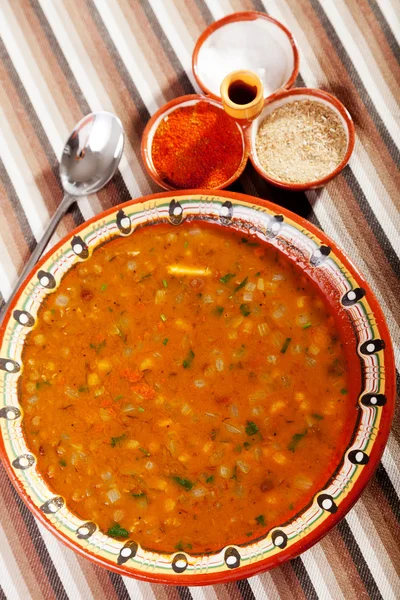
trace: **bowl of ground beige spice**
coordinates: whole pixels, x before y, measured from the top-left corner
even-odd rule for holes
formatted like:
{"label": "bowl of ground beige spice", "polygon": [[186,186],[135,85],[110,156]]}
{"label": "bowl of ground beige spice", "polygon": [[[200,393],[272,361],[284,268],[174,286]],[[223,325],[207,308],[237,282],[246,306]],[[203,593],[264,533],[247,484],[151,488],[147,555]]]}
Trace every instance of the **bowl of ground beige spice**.
{"label": "bowl of ground beige spice", "polygon": [[250,158],[255,168],[261,176],[272,184],[282,188],[299,191],[323,186],[340,172],[348,162],[354,147],[355,135],[353,122],[346,108],[333,96],[321,90],[302,88],[296,88],[278,93],[265,107],[260,115],[253,123],[248,132],[251,149]]}

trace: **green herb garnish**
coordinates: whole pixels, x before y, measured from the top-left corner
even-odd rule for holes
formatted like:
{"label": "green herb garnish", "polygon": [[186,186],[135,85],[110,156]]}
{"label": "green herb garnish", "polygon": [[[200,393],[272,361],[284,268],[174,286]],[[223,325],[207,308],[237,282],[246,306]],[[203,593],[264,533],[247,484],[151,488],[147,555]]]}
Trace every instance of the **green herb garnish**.
{"label": "green herb garnish", "polygon": [[181,552],[187,551],[192,549],[192,545],[189,543],[185,543],[181,540],[175,545],[175,549]]}
{"label": "green herb garnish", "polygon": [[206,478],[206,483],[213,483],[214,481],[214,476],[212,475]]}
{"label": "green herb garnish", "polygon": [[84,385],[83,385],[79,387],[78,390],[79,393],[88,392],[89,390],[88,386]]}
{"label": "green herb garnish", "polygon": [[219,316],[221,316],[224,310],[224,307],[220,306],[216,306],[215,310],[215,314]]}
{"label": "green herb garnish", "polygon": [[241,289],[245,286],[248,280],[248,276],[246,276],[244,280],[235,288],[232,295],[239,291]]}
{"label": "green herb garnish", "polygon": [[347,389],[343,388],[340,390],[340,392],[342,395],[346,395],[348,393]]}
{"label": "green herb garnish", "polygon": [[240,454],[242,452],[242,448],[240,444],[239,444],[235,446],[234,451],[235,453]]}
{"label": "green herb garnish", "polygon": [[162,343],[163,343],[164,346],[166,346],[169,340],[168,338],[165,338]]}
{"label": "green herb garnish", "polygon": [[253,534],[253,533],[251,530],[249,533],[248,531],[245,535],[248,537],[252,536]]}
{"label": "green herb garnish", "polygon": [[282,347],[280,352],[283,354],[286,353],[286,352],[291,341],[291,338],[286,338],[286,339]]}
{"label": "green herb garnish", "polygon": [[131,493],[131,496],[138,499],[141,498],[146,497],[146,493],[142,492],[138,493]]}
{"label": "green herb garnish", "polygon": [[249,307],[249,305],[244,303],[240,305],[240,310],[243,316],[245,317],[251,314],[251,310]]}
{"label": "green herb garnish", "polygon": [[246,442],[243,443],[244,448],[247,450],[249,449],[251,445],[250,443],[246,441]]}
{"label": "green herb garnish", "polygon": [[261,514],[255,518],[256,521],[259,525],[264,526],[266,525],[264,515]]}
{"label": "green herb garnish", "polygon": [[152,273],[150,272],[142,276],[140,281],[142,281],[152,276]]}
{"label": "green herb garnish", "polygon": [[36,389],[40,389],[44,386],[51,386],[51,383],[47,381],[40,381],[36,382]]}
{"label": "green herb garnish", "polygon": [[305,329],[309,329],[307,328],[311,327],[311,323],[308,323],[306,324],[301,328]]}
{"label": "green herb garnish", "polygon": [[184,243],[184,248],[187,248],[188,247],[188,243],[187,239]]}
{"label": "green herb garnish", "polygon": [[115,402],[116,402],[124,398],[124,395],[120,395],[116,396],[113,400]]}
{"label": "green herb garnish", "polygon": [[97,354],[99,354],[106,344],[106,340],[104,340],[97,345],[92,343],[89,344],[92,349],[94,349]]}
{"label": "green herb garnish", "polygon": [[147,457],[151,456],[150,455],[150,453],[145,449],[141,447],[139,447],[139,450]]}
{"label": "green herb garnish", "polygon": [[115,523],[112,527],[111,526],[107,532],[107,535],[111,537],[121,538],[125,538],[129,536],[129,531],[121,527],[118,523]]}
{"label": "green herb garnish", "polygon": [[260,277],[261,273],[259,270],[256,274],[255,272],[255,277]]}
{"label": "green herb garnish", "polygon": [[162,281],[164,288],[168,288],[168,283],[164,278]]}
{"label": "green herb garnish", "polygon": [[245,430],[247,435],[249,436],[253,436],[259,431],[259,427],[253,422],[251,421],[247,421],[247,424]]}
{"label": "green herb garnish", "polygon": [[59,463],[62,467],[66,467],[67,465],[66,461],[62,459],[59,461]]}
{"label": "green herb garnish", "polygon": [[308,432],[307,428],[304,432],[300,433],[294,434],[291,441],[288,445],[288,450],[292,452],[296,451],[297,446],[299,443]]}
{"label": "green herb garnish", "polygon": [[186,491],[190,491],[194,486],[194,483],[191,481],[187,479],[181,478],[178,476],[173,476],[172,479],[179,485],[183,487]]}
{"label": "green herb garnish", "polygon": [[187,355],[182,364],[185,369],[189,368],[190,367],[195,356],[195,355],[192,349],[190,349]]}
{"label": "green herb garnish", "polygon": [[100,290],[102,291],[102,292],[106,290],[108,286],[108,284],[104,283],[101,286]]}
{"label": "green herb garnish", "polygon": [[312,417],[318,420],[323,420],[324,417],[322,415],[315,413],[314,414],[313,412]]}
{"label": "green herb garnish", "polygon": [[118,445],[127,437],[126,434],[122,434],[121,436],[111,438],[111,445],[112,447],[116,447]]}
{"label": "green herb garnish", "polygon": [[227,273],[227,274],[221,277],[220,280],[221,283],[225,284],[229,283],[232,278],[236,276],[236,274],[234,273]]}

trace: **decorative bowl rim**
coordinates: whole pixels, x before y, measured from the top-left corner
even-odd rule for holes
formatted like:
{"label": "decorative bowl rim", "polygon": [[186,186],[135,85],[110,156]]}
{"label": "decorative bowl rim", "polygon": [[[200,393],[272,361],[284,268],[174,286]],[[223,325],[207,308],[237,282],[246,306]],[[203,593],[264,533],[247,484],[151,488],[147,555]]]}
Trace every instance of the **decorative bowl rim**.
{"label": "decorative bowl rim", "polygon": [[[329,512],[322,521],[302,537],[287,546],[273,543],[276,553],[261,559],[258,555],[246,565],[240,565],[240,555],[238,565],[230,566],[226,560],[226,551],[233,549],[225,547],[225,564],[214,573],[201,566],[192,574],[176,571],[156,573],[143,568],[129,567],[123,563],[114,562],[87,549],[74,538],[68,536],[50,520],[28,494],[6,451],[5,438],[0,435],[0,455],[7,472],[19,494],[33,514],[63,543],[91,561],[120,574],[132,576],[147,581],[177,585],[202,585],[220,583],[251,576],[275,567],[305,551],[319,540],[342,519],[358,498],[378,465],[389,435],[394,409],[395,381],[394,358],[389,332],[380,306],[369,286],[348,258],[328,236],[303,218],[268,201],[238,193],[209,190],[184,190],[173,193],[159,193],[138,198],[111,208],[95,216],[70,232],[43,256],[25,280],[8,309],[0,329],[0,350],[4,342],[4,336],[15,309],[29,284],[40,267],[81,232],[86,230],[92,234],[96,229],[93,225],[98,224],[98,231],[105,225],[107,217],[116,216],[127,209],[142,205],[138,213],[152,221],[151,207],[161,208],[165,207],[159,200],[181,208],[182,218],[184,214],[180,201],[204,203],[204,212],[207,206],[229,207],[235,201],[238,208],[256,211],[257,216],[279,222],[295,225],[294,229],[302,235],[310,234],[307,238],[319,244],[318,248],[328,247],[355,283],[362,286],[368,298],[368,305],[372,309],[376,327],[385,343],[381,348],[375,348],[373,353],[384,352],[385,375],[383,379],[385,395],[385,419],[379,414],[379,426],[374,434],[369,433],[371,448],[367,463],[355,462],[356,470],[360,467],[359,475],[351,485],[349,493],[344,494],[334,511],[324,508],[323,512]],[[186,561],[186,568],[189,563],[185,554],[175,554],[174,560],[182,556]],[[360,393],[359,400],[367,396],[364,389]],[[313,499],[314,504],[321,491],[320,489]],[[261,540],[265,539],[271,534],[270,530]],[[157,557],[166,556],[152,552]],[[370,408],[377,411],[380,406]],[[250,541],[247,549],[254,543]],[[47,487],[49,494],[54,495]]]}

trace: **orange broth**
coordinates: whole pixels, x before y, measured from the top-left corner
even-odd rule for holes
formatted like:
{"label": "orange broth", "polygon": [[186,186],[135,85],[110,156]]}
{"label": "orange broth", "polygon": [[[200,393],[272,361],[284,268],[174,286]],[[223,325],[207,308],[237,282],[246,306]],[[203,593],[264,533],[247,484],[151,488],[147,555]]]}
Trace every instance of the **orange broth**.
{"label": "orange broth", "polygon": [[334,471],[354,425],[354,409],[349,400],[346,358],[332,312],[314,283],[279,252],[253,238],[219,227],[196,223],[178,226],[160,225],[142,229],[99,247],[89,259],[72,268],[44,302],[34,329],[27,337],[20,391],[27,442],[37,456],[38,467],[49,487],[66,499],[68,507],[80,517],[97,523],[101,530],[118,539],[132,539],[149,549],[170,552],[181,550],[192,552],[215,551],[229,543],[245,543],[262,535],[302,508]]}

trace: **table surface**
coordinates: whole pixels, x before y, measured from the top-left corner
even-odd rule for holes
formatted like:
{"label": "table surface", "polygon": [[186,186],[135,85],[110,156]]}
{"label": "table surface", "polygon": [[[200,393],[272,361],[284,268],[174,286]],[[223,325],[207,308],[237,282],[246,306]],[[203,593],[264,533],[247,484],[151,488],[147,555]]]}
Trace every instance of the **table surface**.
{"label": "table surface", "polygon": [[[334,94],[347,106],[354,119],[357,135],[354,154],[345,170],[323,190],[292,194],[269,187],[249,166],[233,189],[272,200],[308,218],[336,241],[366,277],[381,303],[392,335],[399,367],[400,282],[399,149],[400,116],[398,107],[400,75],[399,61],[400,5],[395,0],[155,0],[0,0],[0,297],[7,299],[23,266],[62,197],[57,165],[63,144],[74,124],[90,111],[104,109],[119,114],[127,134],[125,153],[118,174],[108,187],[95,196],[82,199],[64,219],[53,238],[53,242],[93,215],[118,203],[160,190],[145,173],[140,155],[140,140],[147,120],[161,105],[177,96],[198,91],[191,70],[191,55],[196,39],[207,25],[227,14],[241,10],[262,10],[286,24],[296,37],[302,55],[297,85],[321,88]],[[170,587],[139,582],[94,566],[59,543],[28,511],[0,466],[0,599],[162,599],[177,600],[313,598],[400,598],[400,504],[400,422],[397,413],[389,442],[378,470],[359,501],[344,520],[318,544],[298,558],[271,572],[235,583],[201,588]]]}

